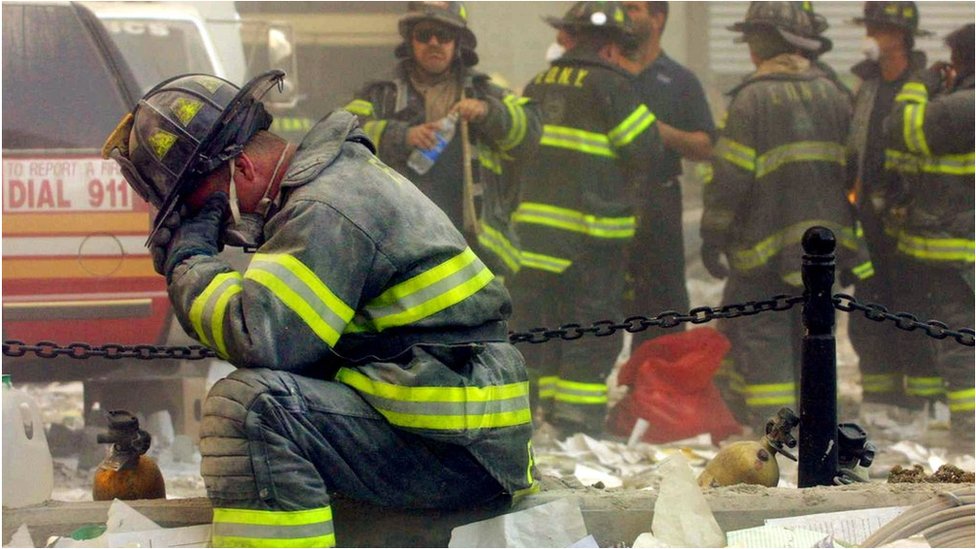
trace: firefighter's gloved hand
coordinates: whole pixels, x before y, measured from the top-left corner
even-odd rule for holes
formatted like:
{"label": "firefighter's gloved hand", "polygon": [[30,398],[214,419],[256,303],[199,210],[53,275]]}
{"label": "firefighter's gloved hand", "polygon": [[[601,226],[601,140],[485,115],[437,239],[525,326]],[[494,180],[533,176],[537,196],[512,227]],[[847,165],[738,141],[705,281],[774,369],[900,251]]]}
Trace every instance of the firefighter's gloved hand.
{"label": "firefighter's gloved hand", "polygon": [[165,275],[165,266],[169,245],[173,235],[182,223],[183,219],[188,213],[184,205],[177,210],[174,210],[164,221],[162,226],[156,232],[151,239],[149,246],[150,251],[153,261],[154,270],[161,275]]}
{"label": "firefighter's gloved hand", "polygon": [[229,206],[228,195],[223,192],[216,192],[210,196],[201,209],[195,216],[184,220],[182,224],[174,231],[167,248],[163,271],[169,283],[171,281],[173,272],[177,266],[187,259],[197,255],[216,256],[220,251],[220,237],[223,221]]}
{"label": "firefighter's gloved hand", "polygon": [[729,269],[722,260],[723,253],[719,247],[714,245],[703,244],[701,249],[702,261],[707,271],[716,279],[724,279],[728,277],[729,273]]}

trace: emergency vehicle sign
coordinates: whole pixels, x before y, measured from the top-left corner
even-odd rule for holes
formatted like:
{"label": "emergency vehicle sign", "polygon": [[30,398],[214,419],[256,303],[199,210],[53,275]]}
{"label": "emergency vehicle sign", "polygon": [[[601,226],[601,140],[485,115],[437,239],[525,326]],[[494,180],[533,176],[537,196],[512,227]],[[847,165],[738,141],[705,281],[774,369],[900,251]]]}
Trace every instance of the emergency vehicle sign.
{"label": "emergency vehicle sign", "polygon": [[146,205],[127,184],[116,162],[99,158],[4,158],[2,162],[3,213],[34,212],[111,211],[129,211],[146,209]]}

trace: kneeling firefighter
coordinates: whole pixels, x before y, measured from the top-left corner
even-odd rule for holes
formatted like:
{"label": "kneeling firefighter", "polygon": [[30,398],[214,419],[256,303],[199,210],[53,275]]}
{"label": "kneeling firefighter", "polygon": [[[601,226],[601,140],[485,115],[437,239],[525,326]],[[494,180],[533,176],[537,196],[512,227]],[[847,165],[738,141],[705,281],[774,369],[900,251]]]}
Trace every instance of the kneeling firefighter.
{"label": "kneeling firefighter", "polygon": [[[201,432],[202,473],[213,508],[213,546],[335,546],[330,492],[378,505],[415,508],[451,508],[514,497],[535,490],[527,378],[522,357],[506,338],[510,297],[446,217],[408,181],[377,159],[374,146],[351,113],[336,111],[317,123],[297,148],[267,130],[272,120],[260,99],[285,76],[272,70],[240,88],[212,75],[186,75],[166,80],[150,90],[107,140],[102,153],[118,161],[129,184],[158,210],[149,244],[158,273],[165,275],[175,314],[186,331],[239,369],[216,383],[205,401]],[[216,255],[224,243],[258,250],[243,276]]]}

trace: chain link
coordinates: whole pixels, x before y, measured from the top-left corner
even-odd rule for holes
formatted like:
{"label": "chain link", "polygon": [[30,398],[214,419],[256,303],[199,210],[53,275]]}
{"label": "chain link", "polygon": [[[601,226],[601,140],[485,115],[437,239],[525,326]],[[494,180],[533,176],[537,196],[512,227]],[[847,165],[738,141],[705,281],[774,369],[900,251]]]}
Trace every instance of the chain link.
{"label": "chain link", "polygon": [[600,337],[612,335],[622,330],[632,333],[640,332],[653,327],[672,328],[684,323],[701,324],[719,319],[730,319],[742,316],[749,316],[769,311],[782,311],[787,310],[804,301],[804,296],[792,296],[783,294],[775,296],[767,300],[753,301],[737,304],[731,304],[716,308],[705,306],[697,307],[685,314],[675,311],[665,311],[655,316],[632,316],[618,323],[608,320],[597,321],[587,328],[577,323],[565,324],[555,329],[537,328],[524,332],[513,332],[509,334],[509,342],[535,344],[544,343],[554,339],[559,339],[568,341],[578,339],[584,335],[592,335]]}
{"label": "chain link", "polygon": [[[655,327],[667,329],[676,327],[684,323],[701,324],[720,319],[732,319],[773,311],[786,311],[803,302],[805,297],[782,294],[766,300],[752,301],[718,307],[702,306],[691,309],[687,314],[671,310],[662,312],[655,316],[631,316],[620,322],[609,320],[599,320],[587,326],[577,323],[564,324],[557,328],[534,328],[524,332],[510,332],[509,339],[512,344],[526,343],[538,344],[557,339],[567,341],[577,340],[585,336],[607,337],[622,331],[636,333]],[[132,358],[143,360],[164,359],[187,360],[201,360],[218,356],[213,350],[200,345],[174,346],[140,344],[132,346],[111,343],[95,346],[81,342],[74,342],[62,347],[52,341],[43,341],[30,345],[18,340],[6,340],[2,344],[3,356],[18,358],[31,353],[41,358],[53,358],[64,356],[75,359],[98,357],[113,360]],[[974,346],[975,331],[969,328],[954,330],[939,320],[919,321],[915,315],[906,312],[891,313],[882,305],[871,303],[861,303],[848,294],[834,294],[833,299],[834,308],[843,312],[862,312],[866,318],[879,322],[892,321],[897,328],[907,331],[921,330],[934,339],[953,339],[961,345]]]}
{"label": "chain link", "polygon": [[921,321],[915,315],[905,312],[891,313],[883,305],[872,303],[860,303],[854,297],[847,294],[834,294],[833,299],[834,307],[838,310],[849,313],[862,312],[866,318],[879,322],[892,321],[897,328],[906,331],[922,330],[930,337],[937,339],[943,339],[952,338],[961,345],[970,346],[976,345],[976,331],[970,328],[952,329],[943,322],[936,320]]}

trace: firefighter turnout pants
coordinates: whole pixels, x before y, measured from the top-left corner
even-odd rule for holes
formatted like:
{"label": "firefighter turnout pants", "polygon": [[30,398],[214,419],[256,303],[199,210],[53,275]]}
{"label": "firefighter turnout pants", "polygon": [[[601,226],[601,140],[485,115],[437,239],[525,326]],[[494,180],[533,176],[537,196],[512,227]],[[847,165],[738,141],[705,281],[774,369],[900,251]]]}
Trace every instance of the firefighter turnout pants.
{"label": "firefighter turnout pants", "polygon": [[[859,367],[862,375],[863,402],[893,405],[911,409],[920,409],[926,400],[944,396],[941,379],[934,369],[935,358],[929,345],[918,338],[895,337],[890,326],[871,320],[860,314],[851,314],[849,320],[848,331],[852,345],[858,356]],[[884,233],[882,221],[876,213],[866,212],[861,217],[876,274],[855,285],[855,296],[859,302],[880,304],[892,311],[898,307],[900,293],[913,291],[903,280],[905,258],[896,254],[894,240]]]}
{"label": "firefighter turnout pants", "polygon": [[435,441],[394,428],[357,393],[344,384],[267,369],[239,369],[216,383],[205,401],[201,433],[202,473],[213,508],[213,547],[334,547],[343,530],[333,528],[330,492],[381,506],[423,509],[451,509],[489,501],[502,495],[503,489],[464,447]]}
{"label": "firefighter turnout pants", "polygon": [[[906,290],[900,294],[901,301],[898,306],[922,319],[937,319],[955,330],[972,325],[974,294],[971,266],[969,273],[953,268],[936,268],[930,263],[923,263],[905,259],[903,273]],[[934,359],[935,368],[940,381],[945,381],[944,389],[950,412],[951,431],[954,439],[967,443],[971,451],[974,438],[974,415],[976,411],[976,391],[974,387],[974,369],[976,365],[976,352],[973,347],[961,345],[952,338],[940,340],[929,337],[919,329],[911,333],[891,333],[891,339],[898,338],[910,339],[925,347]],[[929,372],[931,363],[918,365]]]}
{"label": "firefighter turnout pants", "polygon": [[[525,358],[530,380],[534,412],[541,410],[548,422],[563,430],[599,435],[604,429],[608,398],[607,378],[621,349],[623,337],[619,333],[597,338],[589,334],[573,341],[552,340],[541,344],[524,344],[519,347]],[[540,270],[523,268],[512,284],[513,310],[512,324],[520,331],[539,327],[554,328],[574,322],[586,327],[598,320],[621,321],[624,280],[624,244],[588,245],[566,270],[559,274]]]}
{"label": "firefighter turnout pants", "polygon": [[[738,419],[761,432],[767,419],[775,415],[780,408],[787,407],[797,411],[797,392],[801,357],[802,325],[801,312],[798,306],[786,311],[764,313],[721,321],[719,328],[728,338],[732,345],[729,354],[733,380],[731,389],[734,396],[728,404]],[[724,305],[767,299],[778,294],[797,294],[798,290],[782,281],[774,272],[755,273],[749,276],[733,271],[726,283],[722,301]]]}
{"label": "firefighter turnout pants", "polygon": [[[632,292],[627,292],[628,298],[625,303],[626,316],[653,316],[668,310],[687,313],[690,307],[686,281],[682,215],[683,209],[680,183],[676,177],[663,182],[640,185],[638,189],[638,227],[629,252],[628,269]],[[632,348],[636,349],[643,342],[665,333],[662,329],[651,328],[634,334]]]}

